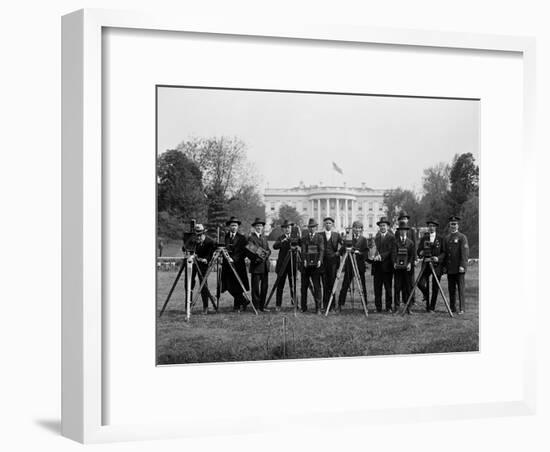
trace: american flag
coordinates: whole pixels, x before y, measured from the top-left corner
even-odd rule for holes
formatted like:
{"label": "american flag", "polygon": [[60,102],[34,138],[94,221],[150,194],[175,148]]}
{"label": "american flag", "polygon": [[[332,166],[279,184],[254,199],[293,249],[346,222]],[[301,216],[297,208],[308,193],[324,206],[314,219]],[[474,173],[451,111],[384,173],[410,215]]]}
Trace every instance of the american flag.
{"label": "american flag", "polygon": [[343,176],[343,172],[341,168],[334,162],[332,162],[333,169],[340,174],[342,174]]}

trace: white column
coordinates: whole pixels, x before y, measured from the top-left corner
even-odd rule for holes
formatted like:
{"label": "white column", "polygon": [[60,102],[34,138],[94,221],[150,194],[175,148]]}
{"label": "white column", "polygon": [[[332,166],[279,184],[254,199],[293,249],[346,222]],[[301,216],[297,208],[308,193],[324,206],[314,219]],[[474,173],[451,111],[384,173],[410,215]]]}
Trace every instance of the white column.
{"label": "white column", "polygon": [[344,220],[344,225],[342,226],[347,227],[348,225],[348,220],[349,222],[348,215],[348,200],[347,198],[345,199],[344,208],[345,213]]}
{"label": "white column", "polygon": [[335,200],[336,218],[335,217],[336,224],[335,224],[337,229],[340,230],[341,228],[341,223],[340,219],[341,215],[340,210],[340,205],[339,200],[337,197]]}
{"label": "white column", "polygon": [[328,198],[326,199],[327,211],[327,217],[328,217],[332,216],[330,214],[330,199]]}
{"label": "white column", "polygon": [[356,202],[355,200],[351,200],[352,208],[352,217],[351,219],[352,223],[357,219],[356,216]]}
{"label": "white column", "polygon": [[318,215],[318,223],[321,224],[321,200],[319,199],[317,199]]}
{"label": "white column", "polygon": [[314,202],[313,200],[309,200],[309,204],[310,218],[314,218]]}

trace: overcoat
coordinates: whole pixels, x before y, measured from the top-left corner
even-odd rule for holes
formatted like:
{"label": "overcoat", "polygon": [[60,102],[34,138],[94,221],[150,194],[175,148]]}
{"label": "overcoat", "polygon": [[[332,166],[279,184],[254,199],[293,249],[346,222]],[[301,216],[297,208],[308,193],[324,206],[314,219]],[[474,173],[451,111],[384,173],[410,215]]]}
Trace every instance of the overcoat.
{"label": "overcoat", "polygon": [[[249,284],[247,271],[246,270],[245,255],[247,241],[246,237],[237,231],[233,240],[231,240],[229,232],[225,234],[224,243],[229,255],[234,261],[234,266],[247,292],[250,288]],[[222,267],[222,291],[228,290],[235,293],[242,290],[231,269],[225,259],[224,259]]]}
{"label": "overcoat", "polygon": [[250,260],[250,270],[249,268],[251,274],[261,274],[269,272],[269,268],[270,262],[269,257],[271,253],[268,242],[267,238],[263,235],[259,236],[254,232],[252,232],[247,241],[261,247],[267,251],[267,257],[263,260],[258,257],[258,256],[248,253],[248,256]]}
{"label": "overcoat", "polygon": [[393,272],[393,266],[392,255],[395,237],[391,231],[388,231],[383,238],[380,232],[377,233],[375,237],[375,245],[378,252],[381,258],[381,261],[368,261],[372,263],[371,273],[373,276],[376,272],[391,273]]}
{"label": "overcoat", "polygon": [[445,261],[444,267],[448,274],[458,274],[460,265],[466,273],[469,254],[469,247],[467,237],[459,231],[455,233],[451,233],[446,236],[444,242],[445,258],[444,263]]}
{"label": "overcoat", "polygon": [[[436,269],[443,266],[445,257],[444,242],[444,237],[436,232],[436,234],[433,243],[430,244],[432,255],[432,257],[437,257],[439,262],[433,263],[434,269]],[[424,253],[424,248],[425,242],[430,240],[423,235],[420,239],[417,251],[418,258],[422,258]]]}
{"label": "overcoat", "polygon": [[302,235],[301,246],[302,259],[304,263],[305,263],[308,250],[310,245],[316,245],[319,256],[319,260],[321,261],[321,265],[319,268],[315,268],[314,273],[318,274],[322,274],[324,269],[323,263],[324,259],[325,249],[325,243],[319,232],[312,235],[307,231],[303,231]]}

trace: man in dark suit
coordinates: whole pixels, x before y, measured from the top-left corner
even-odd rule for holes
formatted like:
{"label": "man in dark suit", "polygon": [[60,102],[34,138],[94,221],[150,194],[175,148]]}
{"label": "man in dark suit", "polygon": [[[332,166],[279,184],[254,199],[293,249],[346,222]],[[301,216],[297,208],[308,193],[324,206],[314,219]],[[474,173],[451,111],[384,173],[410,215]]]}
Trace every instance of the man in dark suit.
{"label": "man in dark suit", "polygon": [[266,253],[263,259],[259,255],[249,252],[251,280],[252,301],[255,307],[260,311],[270,311],[264,308],[268,290],[269,256],[271,253],[267,239],[262,233],[266,222],[257,217],[252,224],[253,230],[248,239],[249,244],[258,249],[263,249]]}
{"label": "man in dark suit", "polygon": [[[430,218],[427,222],[428,232],[420,239],[416,254],[422,259],[424,259],[424,253],[426,249],[430,252],[431,256],[430,260],[434,268],[438,282],[441,280],[443,263],[445,258],[444,243],[444,238],[436,231],[439,224],[436,220]],[[426,303],[426,311],[430,313],[434,312],[438,296],[439,290],[437,283],[427,263],[423,267],[422,274],[419,279],[418,286]],[[432,281],[432,292],[430,301],[429,285],[430,277]]]}
{"label": "man in dark suit", "polygon": [[[367,300],[365,274],[366,267],[365,260],[368,251],[368,243],[366,238],[362,235],[363,229],[363,224],[359,221],[355,221],[352,226],[352,249],[355,256],[359,273],[361,288],[356,289],[361,290],[366,304]],[[346,297],[352,280],[354,279],[354,275],[351,262],[348,258],[344,270],[344,277],[339,295],[338,310],[345,304]],[[340,254],[342,257],[345,253],[346,249],[343,245],[340,250]]]}
{"label": "man in dark suit", "polygon": [[[273,249],[279,250],[276,265],[276,272],[279,279],[277,286],[276,297],[276,312],[281,310],[283,292],[286,280],[288,279],[291,291],[296,297],[296,292],[293,283],[296,277],[297,272],[296,263],[297,265],[296,259],[293,260],[291,269],[291,260],[287,262],[286,268],[283,269],[283,263],[291,251],[291,236],[292,224],[285,220],[281,226],[280,226],[283,232],[277,239],[273,245]],[[300,240],[297,236],[294,247],[300,246]],[[294,253],[294,258],[296,258],[296,253]]]}
{"label": "man in dark suit", "polygon": [[[241,221],[235,217],[231,217],[225,224],[229,229],[224,238],[224,244],[237,273],[243,284],[245,291],[249,291],[249,284],[248,275],[246,269],[245,256],[247,240],[245,236],[238,231]],[[234,311],[245,310],[248,303],[243,294],[243,289],[232,271],[228,263],[224,260],[222,266],[222,292],[227,290],[234,299],[234,303],[233,307]]]}
{"label": "man in dark suit", "polygon": [[[196,238],[195,253],[196,266],[193,266],[192,277],[192,290],[194,289],[198,273],[197,266],[200,270],[199,283],[201,283],[206,272],[210,261],[211,260],[216,247],[214,240],[206,236],[204,226],[201,224],[196,224],[195,229]],[[209,297],[208,284],[205,284],[201,292],[201,296],[203,304],[203,313],[208,315],[208,305]]]}
{"label": "man in dark suit", "polygon": [[[324,241],[320,234],[316,232],[318,225],[312,217],[308,223],[308,229],[302,234],[301,249],[302,263],[303,261],[301,276],[301,308],[302,312],[307,312],[307,302],[308,288],[311,280],[313,286],[313,290],[316,312],[317,314],[321,314],[321,277],[323,273]],[[315,245],[317,254],[315,262],[309,262],[309,252],[314,250]]]}
{"label": "man in dark suit", "polygon": [[[395,286],[394,312],[398,312],[401,301],[405,304],[409,297],[412,286],[409,278],[409,274],[416,257],[416,250],[414,244],[411,239],[406,236],[409,228],[406,222],[400,221],[397,230],[397,235],[394,241],[392,253],[392,260],[394,268],[394,288]],[[411,315],[412,311],[409,305],[407,312]]]}
{"label": "man in dark suit", "polygon": [[379,230],[374,239],[375,245],[377,252],[375,256],[372,260],[371,272],[373,278],[375,297],[375,304],[377,312],[382,312],[382,287],[385,291],[386,311],[391,313],[392,309],[392,283],[393,271],[392,254],[395,237],[389,229],[390,223],[386,217],[382,217],[377,223]]}
{"label": "man in dark suit", "polygon": [[[411,288],[414,286],[415,276],[416,254],[418,238],[418,232],[416,228],[410,227],[409,223],[410,217],[406,211],[402,210],[398,217],[398,222],[404,222],[409,228],[406,235],[413,243],[414,248],[415,252],[415,259],[411,264],[411,268],[408,273],[409,283]],[[412,300],[411,304],[414,305],[415,303],[415,295],[413,292]]]}
{"label": "man in dark suit", "polygon": [[323,288],[324,293],[323,300],[323,306],[325,310],[327,308],[331,292],[333,288],[340,261],[339,249],[343,242],[341,235],[337,232],[333,231],[334,221],[331,217],[328,217],[323,220],[324,226],[324,230],[321,234],[324,244],[324,254],[323,265],[324,269]]}
{"label": "man in dark suit", "polygon": [[465,275],[467,268],[469,253],[469,247],[467,237],[458,231],[460,218],[452,215],[449,219],[449,227],[450,233],[445,237],[444,244],[445,254],[446,252],[444,266],[447,273],[451,312],[457,312],[456,307],[456,290],[458,287],[459,301],[459,309],[458,314],[463,314],[465,310]]}

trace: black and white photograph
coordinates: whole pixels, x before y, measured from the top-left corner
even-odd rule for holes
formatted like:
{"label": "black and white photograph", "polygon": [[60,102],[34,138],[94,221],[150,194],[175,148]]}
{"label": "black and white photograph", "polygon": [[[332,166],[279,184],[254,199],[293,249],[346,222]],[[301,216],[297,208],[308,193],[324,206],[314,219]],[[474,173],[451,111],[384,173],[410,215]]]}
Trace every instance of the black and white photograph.
{"label": "black and white photograph", "polygon": [[156,354],[156,365],[468,352],[479,351],[479,259],[480,99],[377,95],[373,93],[317,92],[158,85],[156,89]]}

